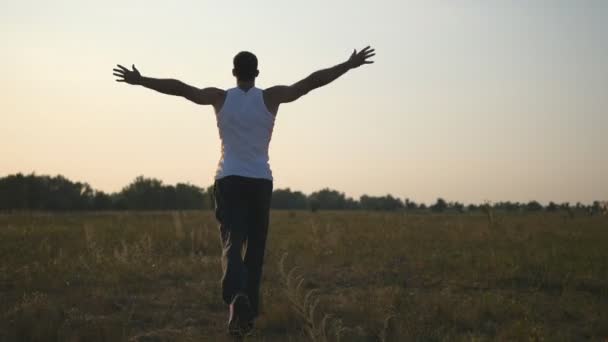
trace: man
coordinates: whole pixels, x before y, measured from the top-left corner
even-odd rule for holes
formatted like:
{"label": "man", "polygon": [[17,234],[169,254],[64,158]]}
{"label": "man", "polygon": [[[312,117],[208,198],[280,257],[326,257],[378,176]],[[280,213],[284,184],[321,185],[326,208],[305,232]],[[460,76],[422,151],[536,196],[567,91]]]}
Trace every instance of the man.
{"label": "man", "polygon": [[[197,104],[214,106],[222,147],[222,152],[215,177],[214,189],[216,218],[219,222],[222,247],[222,293],[223,299],[229,306],[228,331],[234,335],[243,335],[251,330],[259,309],[259,292],[268,226],[273,179],[269,163],[268,149],[276,115],[281,104],[295,101],[312,90],[328,84],[350,70],[374,62],[368,60],[376,54],[369,46],[358,52],[355,49],[347,61],[330,68],[317,71],[306,78],[289,86],[280,85],[262,90],[255,87],[255,79],[259,75],[257,57],[249,52],[240,52],[234,58],[232,72],[237,81],[237,87],[226,90],[211,87],[199,89],[174,79],[157,79],[142,76],[133,64],[132,71],[118,64],[113,70],[118,82],[139,85],[170,95],[181,96]],[[242,246],[247,246],[243,259]]]}

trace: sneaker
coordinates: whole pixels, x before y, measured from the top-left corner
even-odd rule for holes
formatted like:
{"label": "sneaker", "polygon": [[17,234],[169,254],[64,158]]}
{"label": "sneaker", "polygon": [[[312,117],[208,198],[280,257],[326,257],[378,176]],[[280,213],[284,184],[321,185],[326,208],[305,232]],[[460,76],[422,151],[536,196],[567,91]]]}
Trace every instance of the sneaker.
{"label": "sneaker", "polygon": [[250,332],[253,328],[253,324],[254,314],[248,297],[243,294],[237,294],[229,306],[229,314],[228,329],[230,334],[234,336],[243,336]]}

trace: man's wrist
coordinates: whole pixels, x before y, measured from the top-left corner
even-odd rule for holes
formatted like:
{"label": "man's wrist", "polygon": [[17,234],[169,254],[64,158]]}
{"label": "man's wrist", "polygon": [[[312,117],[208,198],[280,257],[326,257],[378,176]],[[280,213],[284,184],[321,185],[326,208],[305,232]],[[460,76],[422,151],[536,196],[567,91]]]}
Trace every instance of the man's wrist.
{"label": "man's wrist", "polygon": [[140,77],[135,80],[134,80],[133,84],[136,85],[143,85],[144,81],[144,78],[146,77],[141,76]]}

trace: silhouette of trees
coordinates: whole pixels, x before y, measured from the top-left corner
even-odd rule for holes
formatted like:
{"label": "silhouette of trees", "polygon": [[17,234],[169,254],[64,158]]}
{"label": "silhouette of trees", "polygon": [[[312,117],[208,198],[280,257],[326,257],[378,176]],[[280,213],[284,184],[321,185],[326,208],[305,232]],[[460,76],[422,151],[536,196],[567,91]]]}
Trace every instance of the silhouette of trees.
{"label": "silhouette of trees", "polygon": [[[298,191],[293,192],[288,188],[286,189],[278,189],[273,192],[272,205],[272,209],[309,209],[313,211],[322,210],[354,210],[358,209],[373,210],[395,210],[404,208],[404,204],[401,200],[390,195],[379,197],[375,197],[364,195],[358,201],[346,196],[341,192],[327,188],[314,192],[308,196]],[[412,201],[413,206],[417,205]]]}
{"label": "silhouette of trees", "polygon": [[160,180],[138,176],[132,183],[127,186],[118,194],[122,208],[132,210],[166,210],[189,209],[202,209],[209,204],[205,199],[205,191],[201,188],[188,184],[179,183],[175,186],[169,185],[164,185]]}
{"label": "silhouette of trees", "polygon": [[361,196],[359,201],[361,209],[370,210],[396,210],[404,208],[404,204],[400,199],[392,197],[391,195],[388,195],[380,197],[375,197],[364,195]]}
{"label": "silhouette of trees", "polygon": [[349,197],[347,198],[344,193],[339,192],[328,188],[325,188],[319,191],[313,192],[308,198],[309,203],[312,211],[321,210],[336,210],[355,209],[359,209],[359,203],[353,199]]}
{"label": "silhouette of trees", "polygon": [[404,204],[405,209],[408,210],[414,210],[419,209],[419,207],[416,202],[411,200],[408,198],[406,198]]}
{"label": "silhouette of trees", "polygon": [[92,205],[93,209],[98,210],[110,210],[115,209],[112,196],[109,195],[103,192],[95,192],[94,197],[93,195]]}
{"label": "silhouette of trees", "polygon": [[273,191],[271,203],[271,208],[276,209],[308,209],[309,205],[307,196],[301,192],[298,191],[292,192],[289,187],[285,189],[277,189]]}
{"label": "silhouette of trees", "polygon": [[557,204],[552,201],[547,205],[546,210],[546,211],[550,212],[554,212],[558,210],[559,208]]}
{"label": "silhouette of trees", "polygon": [[74,183],[61,176],[52,177],[46,176],[36,176],[35,174],[25,175],[20,173],[15,175],[10,175],[0,179],[0,209],[24,209],[47,210],[83,210],[92,208],[95,191],[86,183],[82,183],[78,182]]}
{"label": "silhouette of trees", "polygon": [[215,208],[214,185],[210,185],[212,186],[207,187],[203,194],[203,199],[202,208],[205,209],[211,209]]}
{"label": "silhouette of trees", "polygon": [[498,202],[493,205],[493,209],[496,210],[502,210],[510,212],[519,211],[523,206],[523,205],[517,202],[513,202],[508,201],[504,202]]}
{"label": "silhouette of trees", "polygon": [[445,211],[448,207],[447,203],[444,199],[440,198],[439,197],[435,203],[436,204],[431,205],[430,208],[432,211],[437,212],[441,212]]}
{"label": "silhouette of trees", "polygon": [[140,176],[135,179],[135,181],[123,188],[120,194],[125,204],[127,209],[138,210],[144,210],[159,209],[164,207],[164,188],[161,181],[153,179],[147,179],[141,176]]}
{"label": "silhouette of trees", "polygon": [[464,204],[461,203],[456,201],[457,202],[450,202],[448,205],[449,208],[454,210],[460,213],[463,213],[465,208]]}
{"label": "silhouette of trees", "polygon": [[[213,192],[213,186],[202,188],[189,184],[179,183],[175,185],[165,185],[161,180],[139,176],[119,192],[110,194],[95,190],[87,183],[73,182],[60,175],[52,177],[32,174],[26,175],[20,173],[0,178],[0,210],[166,210],[211,209],[215,207]],[[325,188],[307,195],[299,191],[293,191],[289,188],[274,190],[271,203],[272,209],[301,210],[384,210],[388,211],[403,210],[412,211],[455,212],[459,213],[474,212],[489,207],[496,211],[511,212],[535,212],[543,210],[550,212],[567,212],[571,217],[576,212],[595,214],[605,211],[605,202],[596,201],[589,205],[578,203],[572,206],[567,202],[559,204],[550,201],[546,207],[536,201],[526,203],[512,202],[507,201],[481,205],[471,204],[465,205],[459,202],[448,202],[442,198],[438,198],[435,203],[429,206],[423,203],[417,203],[407,198],[403,201],[391,195],[377,196],[361,195],[358,201],[348,197],[343,193],[329,188]]]}
{"label": "silhouette of trees", "polygon": [[533,201],[528,202],[525,206],[525,209],[528,211],[539,211],[543,209],[542,205],[538,202],[533,200]]}
{"label": "silhouette of trees", "polygon": [[163,185],[161,181],[140,176],[118,193],[110,194],[93,190],[87,183],[73,182],[59,175],[54,177],[44,176],[38,176],[34,174],[26,175],[20,173],[0,178],[0,210],[19,210],[23,209],[42,210],[150,210],[177,209],[202,209],[204,205],[204,193],[202,189],[189,184]]}

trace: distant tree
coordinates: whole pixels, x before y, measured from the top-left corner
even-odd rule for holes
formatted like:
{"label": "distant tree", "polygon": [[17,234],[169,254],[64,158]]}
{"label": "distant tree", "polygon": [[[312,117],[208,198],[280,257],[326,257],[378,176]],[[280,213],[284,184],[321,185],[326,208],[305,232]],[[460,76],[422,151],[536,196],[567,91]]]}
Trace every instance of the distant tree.
{"label": "distant tree", "polygon": [[206,200],[205,192],[202,188],[189,184],[179,183],[175,186],[169,185],[163,185],[162,181],[156,179],[139,176],[119,193],[115,197],[115,207],[118,209],[141,210],[152,210],[203,209],[207,205]]}
{"label": "distant tree", "polygon": [[352,199],[354,198],[348,197],[345,201],[345,209],[352,210],[354,210],[361,209],[359,201]]}
{"label": "distant tree", "polygon": [[554,212],[558,210],[559,209],[557,204],[551,201],[547,206],[546,209],[549,212]]}
{"label": "distant tree", "polygon": [[320,202],[315,198],[309,198],[309,200],[310,210],[313,212],[317,212],[320,208]]}
{"label": "distant tree", "polygon": [[118,210],[125,210],[130,209],[127,203],[127,201],[125,197],[122,193],[116,193],[111,196],[112,200],[112,205],[113,209]]}
{"label": "distant tree", "polygon": [[163,209],[163,190],[162,181],[151,178],[145,178],[142,176],[138,176],[134,181],[122,189],[120,193],[124,199],[128,210],[154,210]]}
{"label": "distant tree", "polygon": [[408,198],[406,198],[404,204],[405,208],[408,210],[414,210],[418,209],[418,206],[415,201],[412,201]]}
{"label": "distant tree", "polygon": [[202,208],[204,209],[208,209],[213,210],[215,207],[214,186],[212,185],[208,187],[207,187],[203,194],[203,201]]}
{"label": "distant tree", "polygon": [[531,201],[527,203],[525,208],[526,208],[527,211],[539,211],[543,209],[543,207],[539,202],[535,201]]}
{"label": "distant tree", "polygon": [[92,209],[97,210],[109,210],[114,209],[113,203],[112,196],[100,191],[96,191],[93,197]]}
{"label": "distant tree", "polygon": [[606,207],[605,202],[603,202],[595,200],[589,207],[588,210],[591,215],[604,214],[606,209]]}
{"label": "distant tree", "polygon": [[465,209],[463,208],[465,208],[464,204],[461,203],[457,201],[455,202],[451,202],[450,204],[450,208],[460,213],[463,213]]}
{"label": "distant tree", "polygon": [[15,175],[10,175],[0,179],[0,209],[6,210],[11,209],[22,209],[29,208],[28,197],[28,190],[27,183],[23,174],[20,173]]}
{"label": "distant tree", "polygon": [[440,198],[439,197],[435,203],[436,204],[431,205],[430,208],[432,211],[437,212],[441,212],[445,211],[448,207],[447,203],[444,199]]}
{"label": "distant tree", "polygon": [[308,198],[303,193],[298,191],[294,192],[291,191],[289,187],[285,189],[277,189],[273,191],[271,203],[271,208],[276,209],[307,209],[309,205],[308,202]]}
{"label": "distant tree", "polygon": [[314,192],[310,195],[308,199],[311,204],[311,209],[313,209],[312,206],[319,206],[315,209],[330,210],[339,210],[346,209],[347,203],[344,193],[339,192],[328,188],[325,188],[319,191]]}
{"label": "distant tree", "polygon": [[512,211],[510,212],[516,211],[520,211],[523,209],[523,205],[518,202],[512,202],[514,203],[508,202],[507,203],[507,208],[506,206],[507,211]]}
{"label": "distant tree", "polygon": [[204,201],[205,193],[203,189],[193,185],[189,184],[178,183],[175,187],[175,191],[174,206],[175,209],[204,209]]}
{"label": "distant tree", "polygon": [[402,209],[404,206],[403,202],[399,199],[395,198],[390,195],[379,197],[375,197],[364,195],[359,199],[360,208],[366,210],[393,210]]}
{"label": "distant tree", "polygon": [[493,208],[495,210],[502,210],[512,212],[520,210],[521,205],[519,203],[515,202],[505,201],[507,202],[498,202],[494,203]]}

